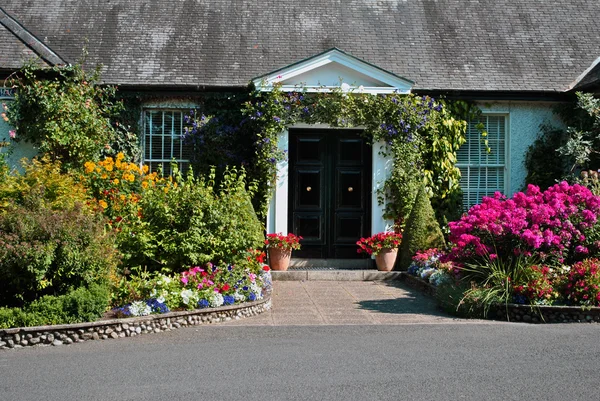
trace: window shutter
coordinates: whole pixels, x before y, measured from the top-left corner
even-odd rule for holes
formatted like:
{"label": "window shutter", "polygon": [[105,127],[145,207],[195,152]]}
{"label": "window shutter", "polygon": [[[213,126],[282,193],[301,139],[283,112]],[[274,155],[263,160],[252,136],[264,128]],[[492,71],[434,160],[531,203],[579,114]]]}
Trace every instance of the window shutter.
{"label": "window shutter", "polygon": [[[484,115],[479,118],[469,122],[466,136],[467,142],[457,151],[457,166],[461,171],[461,187],[463,191],[463,206],[465,210],[476,204],[480,203],[483,196],[491,196],[497,191],[505,193],[506,142],[506,116],[500,115]],[[487,134],[487,138],[482,138],[480,131],[477,127],[480,123],[484,124]],[[488,145],[491,151],[487,151],[483,139],[488,139]]]}

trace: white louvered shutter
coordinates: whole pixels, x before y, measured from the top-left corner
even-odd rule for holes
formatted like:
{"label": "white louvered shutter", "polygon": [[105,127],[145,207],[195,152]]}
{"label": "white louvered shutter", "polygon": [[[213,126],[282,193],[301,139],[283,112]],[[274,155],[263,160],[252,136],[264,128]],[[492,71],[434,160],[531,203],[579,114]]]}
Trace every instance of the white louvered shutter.
{"label": "white louvered shutter", "polygon": [[[463,206],[465,210],[481,202],[483,196],[491,196],[497,191],[505,193],[506,141],[506,115],[484,115],[479,118],[469,122],[467,133],[467,141],[458,151],[457,165],[462,172],[461,187],[463,191]],[[480,131],[477,127],[478,123],[483,123],[487,132],[488,145],[492,152],[487,152]]]}

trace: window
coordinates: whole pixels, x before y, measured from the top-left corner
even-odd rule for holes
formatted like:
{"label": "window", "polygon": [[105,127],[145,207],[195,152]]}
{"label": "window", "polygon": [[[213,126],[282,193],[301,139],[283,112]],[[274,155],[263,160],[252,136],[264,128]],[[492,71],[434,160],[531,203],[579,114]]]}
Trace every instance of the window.
{"label": "window", "polygon": [[171,175],[171,163],[174,159],[180,169],[184,174],[188,169],[193,146],[185,143],[183,139],[184,127],[184,112],[180,110],[144,110],[144,164],[149,165],[150,171],[157,171],[161,167],[165,175]]}
{"label": "window", "polygon": [[13,99],[11,98],[2,98],[2,91],[4,88],[0,87],[0,112],[3,116],[0,119],[0,154],[5,154],[0,156],[1,161],[3,157],[5,158],[9,155],[5,148],[11,141],[11,132],[15,129],[5,121],[4,116],[6,112],[5,106],[7,107]]}
{"label": "window", "polygon": [[[506,193],[505,177],[506,161],[506,123],[507,117],[503,115],[483,115],[477,119],[470,121],[467,130],[467,142],[458,150],[457,166],[462,171],[461,186],[463,193],[463,206],[465,210],[481,202],[483,196],[491,196],[497,191]],[[480,129],[476,127],[481,123],[488,134],[486,138],[482,138]],[[487,139],[490,152],[487,151],[483,139]]]}

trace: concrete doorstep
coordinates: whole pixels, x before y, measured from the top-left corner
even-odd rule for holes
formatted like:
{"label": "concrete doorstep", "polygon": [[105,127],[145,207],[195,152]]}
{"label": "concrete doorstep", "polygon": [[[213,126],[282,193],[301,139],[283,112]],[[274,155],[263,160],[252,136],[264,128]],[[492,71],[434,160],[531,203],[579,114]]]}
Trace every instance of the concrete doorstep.
{"label": "concrete doorstep", "polygon": [[274,281],[379,281],[398,280],[402,277],[402,272],[394,271],[390,272],[386,272],[374,270],[289,270],[285,271],[272,271],[272,276]]}

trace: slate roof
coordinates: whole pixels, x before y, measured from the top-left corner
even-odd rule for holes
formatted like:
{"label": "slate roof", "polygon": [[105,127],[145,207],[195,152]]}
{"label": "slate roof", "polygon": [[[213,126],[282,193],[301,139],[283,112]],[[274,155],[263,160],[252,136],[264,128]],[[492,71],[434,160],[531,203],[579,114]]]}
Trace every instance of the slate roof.
{"label": "slate roof", "polygon": [[[0,70],[5,70],[12,71],[19,68],[25,62],[31,60],[38,60],[39,58],[37,54],[10,31],[5,26],[0,23]],[[42,60],[41,65],[44,66],[49,66],[44,62]],[[1,81],[0,86],[2,86]]]}
{"label": "slate roof", "polygon": [[33,62],[42,67],[47,67],[55,65],[64,65],[66,62],[62,59],[38,39],[36,38],[16,20],[6,13],[0,8],[0,70],[11,72],[20,67],[27,62]]}
{"label": "slate roof", "polygon": [[600,54],[600,1],[578,0],[246,0],[84,0],[2,0],[0,7],[16,19],[33,34],[69,62],[76,62],[87,38],[90,64],[105,64],[104,80],[110,83],[132,85],[200,86],[244,86],[253,78],[335,47],[375,65],[416,82],[415,89],[489,91],[564,91]]}
{"label": "slate roof", "polygon": [[594,62],[585,72],[581,74],[579,78],[572,84],[573,90],[600,90],[600,57],[594,61]]}

